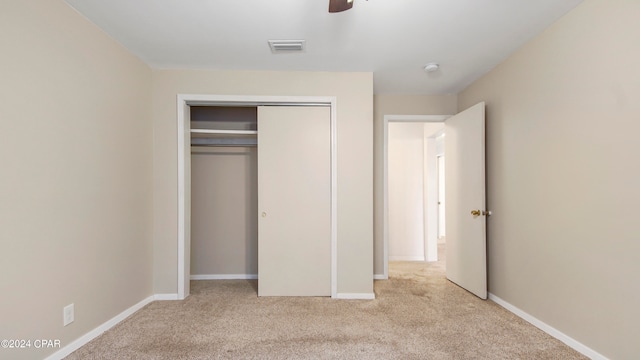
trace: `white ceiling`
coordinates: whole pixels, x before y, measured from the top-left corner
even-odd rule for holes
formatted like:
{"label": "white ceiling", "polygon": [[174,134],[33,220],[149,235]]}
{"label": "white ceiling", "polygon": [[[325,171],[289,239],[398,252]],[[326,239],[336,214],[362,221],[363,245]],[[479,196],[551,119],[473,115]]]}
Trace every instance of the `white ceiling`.
{"label": "white ceiling", "polygon": [[[111,36],[154,68],[184,68],[262,70],[363,71],[374,72],[374,93],[417,94],[454,94],[497,65],[511,53],[582,1],[574,0],[356,0],[352,9],[342,13],[328,14],[328,0],[65,0],[71,5]],[[271,39],[306,39],[306,52],[297,54],[272,54],[266,41]],[[439,62],[441,69],[428,75],[421,69],[428,62]]]}

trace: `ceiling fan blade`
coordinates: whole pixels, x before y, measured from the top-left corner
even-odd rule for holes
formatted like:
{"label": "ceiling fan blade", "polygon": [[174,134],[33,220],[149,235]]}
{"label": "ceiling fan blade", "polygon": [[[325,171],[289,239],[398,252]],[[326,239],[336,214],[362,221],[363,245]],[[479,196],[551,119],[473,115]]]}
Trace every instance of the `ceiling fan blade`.
{"label": "ceiling fan blade", "polygon": [[332,13],[341,12],[352,8],[353,4],[353,0],[349,1],[350,0],[329,0],[329,12]]}

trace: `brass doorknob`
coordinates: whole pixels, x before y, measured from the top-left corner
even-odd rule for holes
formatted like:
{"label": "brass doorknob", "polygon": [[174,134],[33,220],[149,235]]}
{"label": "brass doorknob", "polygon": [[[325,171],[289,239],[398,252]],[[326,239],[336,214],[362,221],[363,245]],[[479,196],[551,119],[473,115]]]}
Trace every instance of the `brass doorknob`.
{"label": "brass doorknob", "polygon": [[471,213],[472,216],[476,216],[476,217],[481,215],[481,211],[479,210],[472,210]]}

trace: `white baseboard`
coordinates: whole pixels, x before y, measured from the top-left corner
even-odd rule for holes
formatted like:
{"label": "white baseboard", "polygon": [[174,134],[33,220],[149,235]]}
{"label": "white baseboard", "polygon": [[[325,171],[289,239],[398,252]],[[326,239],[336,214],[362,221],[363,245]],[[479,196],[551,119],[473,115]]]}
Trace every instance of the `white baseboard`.
{"label": "white baseboard", "polygon": [[388,280],[388,276],[386,276],[383,274],[374,274],[373,276],[374,280]]}
{"label": "white baseboard", "polygon": [[489,293],[489,299],[526,321],[540,329],[555,338],[561,341],[573,349],[594,360],[609,360],[606,357],[567,335],[529,314],[493,294]]}
{"label": "white baseboard", "polygon": [[150,296],[134,305],[96,328],[72,342],[46,358],[44,360],[58,360],[62,359],[86,344],[125,319],[146,305],[154,301],[154,296]]}
{"label": "white baseboard", "polygon": [[169,293],[167,294],[156,294],[153,296],[153,300],[157,301],[158,300],[162,301],[165,300],[178,300],[178,294],[176,293]]}
{"label": "white baseboard", "polygon": [[373,293],[337,293],[336,298],[337,299],[354,299],[371,300],[375,299],[375,294]]}
{"label": "white baseboard", "polygon": [[423,256],[389,256],[389,261],[425,261],[425,257]]}
{"label": "white baseboard", "polygon": [[258,274],[205,274],[203,275],[191,275],[190,278],[192,280],[253,280],[258,279]]}

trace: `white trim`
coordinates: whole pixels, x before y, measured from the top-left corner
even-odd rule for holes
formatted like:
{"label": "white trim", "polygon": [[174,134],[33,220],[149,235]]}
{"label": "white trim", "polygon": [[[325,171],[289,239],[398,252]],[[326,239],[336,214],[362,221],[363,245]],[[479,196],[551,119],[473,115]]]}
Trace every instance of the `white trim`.
{"label": "white trim", "polygon": [[303,96],[283,96],[241,95],[220,95],[198,94],[178,94],[178,97],[182,97],[188,101],[188,105],[199,106],[206,106],[210,105],[227,106],[238,105],[249,106],[272,105],[276,106],[289,105],[314,106],[326,106],[330,104],[335,97]]}
{"label": "white trim", "polygon": [[374,280],[388,280],[388,276],[387,276],[383,274],[374,274],[373,276]]}
{"label": "white trim", "polygon": [[391,122],[443,122],[447,119],[453,115],[384,115],[384,120],[386,123]]}
{"label": "white trim", "polygon": [[192,280],[253,280],[258,279],[258,274],[203,274],[201,275],[191,275],[190,278]]}
{"label": "white trim", "polygon": [[189,284],[186,280],[190,270],[186,267],[186,260],[190,253],[185,244],[189,242],[187,238],[186,222],[191,219],[186,219],[186,187],[191,185],[185,183],[185,154],[189,153],[186,147],[191,145],[185,142],[185,134],[190,131],[190,122],[185,120],[185,113],[188,106],[195,105],[246,105],[327,106],[331,107],[330,129],[331,147],[331,298],[337,298],[337,187],[337,97],[299,96],[255,96],[233,95],[180,94],[179,94],[177,98],[177,148],[178,186],[178,266],[177,272],[178,278],[178,299],[184,299],[189,293]]}
{"label": "white trim", "polygon": [[45,360],[57,360],[62,359],[69,355],[92,340],[122,321],[154,300],[154,296],[150,296],[127,309],[101,325],[75,340],[59,350],[45,358]]}
{"label": "white trim", "polygon": [[176,300],[178,300],[178,294],[176,293],[170,294],[172,293],[167,293],[169,294],[156,294],[153,296],[153,300],[156,301]]}
{"label": "white trim", "polygon": [[375,294],[373,293],[338,293],[336,297],[337,299],[354,300],[374,300],[375,298]]}
{"label": "white trim", "polygon": [[185,136],[185,125],[190,129],[190,121],[185,121],[185,113],[187,105],[187,97],[183,95],[177,94],[177,130],[178,136],[177,140],[178,162],[178,238],[178,248],[177,291],[179,299],[183,299],[187,296],[189,284],[185,280],[185,274],[187,271],[185,264],[185,253],[186,249],[185,240],[186,235],[185,218],[186,205],[185,200],[186,195],[185,166],[185,155],[186,151]]}
{"label": "white trim", "polygon": [[383,120],[383,274],[384,278],[388,278],[388,265],[389,259],[388,255],[389,249],[389,235],[388,228],[389,224],[388,209],[388,126],[389,122],[443,122],[452,115],[384,115]]}
{"label": "white trim", "polygon": [[608,358],[560,331],[511,304],[491,293],[489,293],[488,298],[504,308],[555,338],[561,341],[570,347],[584,355],[594,360],[608,360]]}
{"label": "white trim", "polygon": [[423,262],[425,261],[425,257],[423,256],[389,256],[388,259],[390,261],[416,261]]}
{"label": "white trim", "polygon": [[331,232],[331,298],[337,298],[338,280],[338,269],[337,265],[338,261],[337,224],[337,205],[338,201],[337,192],[337,97],[331,97],[330,102],[331,110],[330,123],[331,135],[330,133],[331,159]]}

